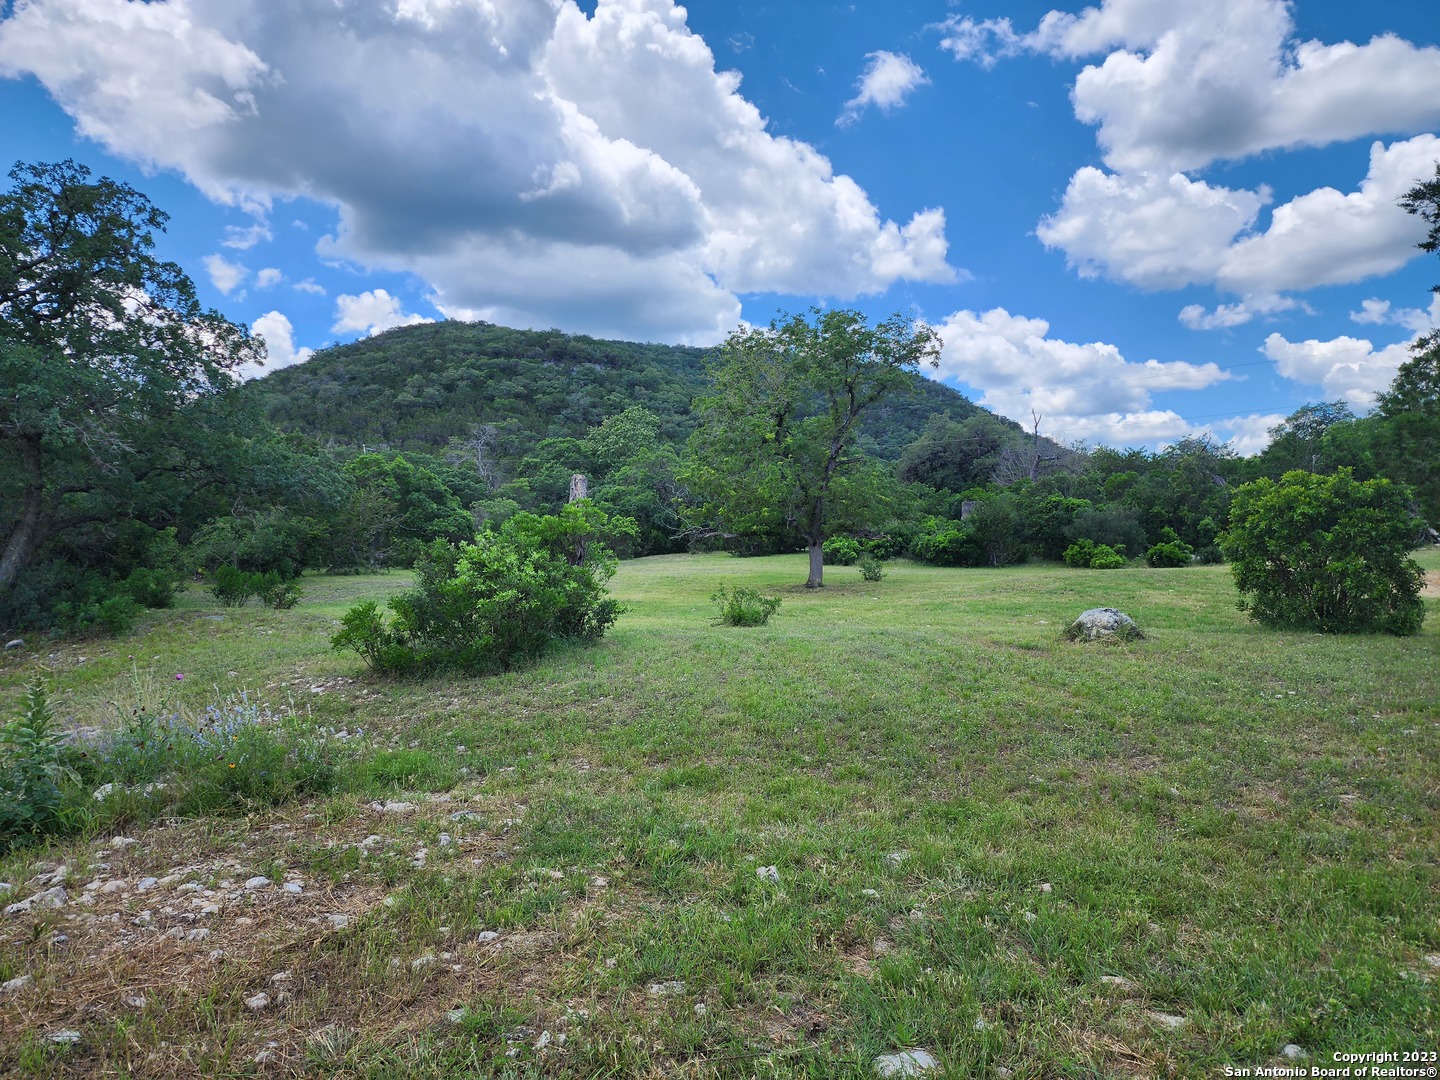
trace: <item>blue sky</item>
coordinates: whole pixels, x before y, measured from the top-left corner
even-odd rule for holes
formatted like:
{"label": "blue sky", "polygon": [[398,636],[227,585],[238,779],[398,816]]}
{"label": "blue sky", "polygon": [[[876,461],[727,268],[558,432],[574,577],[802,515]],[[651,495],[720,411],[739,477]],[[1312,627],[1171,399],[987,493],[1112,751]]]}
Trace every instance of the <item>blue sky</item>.
{"label": "blue sky", "polygon": [[1440,160],[1440,23],[1428,1],[1106,0],[1097,7],[991,0],[833,3],[503,0],[0,0],[0,158],[29,161],[72,157],[143,190],[172,217],[161,251],[188,269],[206,301],[267,339],[273,367],[302,361],[313,349],[412,321],[453,317],[656,341],[713,343],[737,325],[814,304],[856,306],[876,317],[903,309],[937,327],[946,343],[939,377],[999,412],[1060,439],[1149,448],[1204,430],[1253,453],[1277,420],[1306,402],[1345,399],[1362,412],[1407,356],[1405,343],[1440,320],[1440,266],[1414,248],[1424,228],[1394,202]]}

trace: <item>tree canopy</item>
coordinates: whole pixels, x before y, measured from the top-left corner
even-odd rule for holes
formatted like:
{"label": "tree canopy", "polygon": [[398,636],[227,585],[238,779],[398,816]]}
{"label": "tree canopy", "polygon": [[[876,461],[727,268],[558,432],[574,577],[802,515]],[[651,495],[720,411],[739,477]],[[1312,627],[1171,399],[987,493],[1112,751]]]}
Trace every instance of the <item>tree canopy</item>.
{"label": "tree canopy", "polygon": [[823,543],[834,532],[874,526],[889,504],[890,475],[856,452],[860,419],[866,411],[910,388],[922,364],[936,364],[941,343],[934,331],[899,313],[872,327],[856,310],[816,310],[775,320],[767,328],[741,329],[731,334],[710,373],[714,392],[698,402],[703,423],[692,440],[688,481],[708,516],[723,527],[740,532],[788,529],[802,539],[810,555],[809,588],[823,585]]}
{"label": "tree canopy", "polygon": [[8,388],[0,403],[0,493],[19,506],[0,556],[0,594],[10,589],[46,539],[87,524],[133,517],[137,480],[165,475],[180,484],[204,483],[203,451],[192,442],[195,433],[228,423],[214,402],[239,365],[261,359],[264,350],[246,331],[199,305],[191,282],[178,265],[155,258],[153,233],[164,228],[166,216],[130,186],[104,178],[94,181],[86,167],[70,162],[16,166],[8,173],[15,186],[0,196],[0,383]]}

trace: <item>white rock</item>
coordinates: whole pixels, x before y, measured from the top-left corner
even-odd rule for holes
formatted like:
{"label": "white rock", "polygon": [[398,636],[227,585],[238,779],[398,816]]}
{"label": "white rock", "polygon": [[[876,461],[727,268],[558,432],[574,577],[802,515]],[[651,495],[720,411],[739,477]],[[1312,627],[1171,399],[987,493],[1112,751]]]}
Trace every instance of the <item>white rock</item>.
{"label": "white rock", "polygon": [[137,883],[136,887],[137,891],[144,892],[157,886],[160,880],[152,876],[143,878]]}
{"label": "white rock", "polygon": [[204,903],[200,908],[200,914],[205,915],[215,915],[220,913],[222,909],[220,905],[215,903]]}
{"label": "white rock", "polygon": [[549,1030],[544,1030],[534,1044],[534,1049],[538,1051],[546,1048],[551,1044],[553,1037]]}
{"label": "white rock", "polygon": [[27,974],[9,980],[0,985],[0,992],[7,993],[14,993],[33,985],[33,976]]}
{"label": "white rock", "polygon": [[861,891],[861,895],[871,899],[880,897],[879,891],[872,888],[866,888]]}
{"label": "white rock", "polygon": [[282,887],[284,892],[297,895],[302,893],[303,889],[300,883],[291,881],[285,883]]}
{"label": "white rock", "polygon": [[895,1053],[882,1055],[876,1058],[873,1064],[876,1074],[883,1078],[920,1076],[939,1067],[937,1060],[926,1050],[908,1050]]}
{"label": "white rock", "polygon": [[116,789],[117,785],[112,782],[108,782],[102,785],[92,793],[92,798],[96,801],[105,801]]}
{"label": "white rock", "polygon": [[694,1012],[697,1017],[703,1017],[708,1014],[708,1009],[705,1003],[701,1002],[696,1004],[694,1007]]}
{"label": "white rock", "polygon": [[211,931],[207,928],[196,928],[189,931],[185,934],[185,939],[189,941],[193,941],[197,942],[206,940],[211,935]]}
{"label": "white rock", "polygon": [[420,970],[432,965],[435,963],[437,958],[432,954],[427,954],[413,960],[410,965],[412,970]]}
{"label": "white rock", "polygon": [[123,1001],[127,1006],[138,1009],[144,1009],[147,1005],[147,998],[142,995],[132,995],[124,998]]}
{"label": "white rock", "polygon": [[685,994],[687,985],[682,981],[674,980],[665,982],[653,983],[648,986],[648,991],[651,995],[660,996],[675,996]]}
{"label": "white rock", "polygon": [[1100,641],[1117,642],[1143,639],[1144,635],[1131,617],[1113,608],[1095,608],[1083,612],[1069,627],[1066,634],[1071,640]]}
{"label": "white rock", "polygon": [[401,801],[386,801],[382,803],[377,801],[370,804],[371,808],[379,812],[392,814],[405,815],[412,813],[415,809],[414,804]]}
{"label": "white rock", "polygon": [[756,871],[757,877],[763,880],[778,884],[780,880],[777,866],[772,865],[758,867]]}
{"label": "white rock", "polygon": [[903,850],[887,853],[884,857],[885,861],[891,864],[897,866],[906,860],[909,854],[908,851]]}
{"label": "white rock", "polygon": [[347,928],[350,923],[350,916],[346,914],[332,913],[326,916],[333,929],[339,930]]}
{"label": "white rock", "polygon": [[989,1023],[982,1017],[977,1019],[972,1029],[977,1032],[984,1032],[990,1027]]}
{"label": "white rock", "polygon": [[129,886],[126,879],[113,879],[101,885],[99,891],[103,894],[110,895],[128,890]]}
{"label": "white rock", "polygon": [[443,832],[439,834],[438,840],[439,846],[444,847],[449,846],[453,843],[451,835]]}
{"label": "white rock", "polygon": [[122,850],[138,843],[138,839],[122,836],[118,836],[111,839],[109,846],[112,850]]}
{"label": "white rock", "polygon": [[258,875],[248,879],[245,883],[245,889],[252,891],[262,890],[271,887],[272,883],[268,877]]}
{"label": "white rock", "polygon": [[0,895],[4,895],[14,890],[13,884],[6,882],[0,882]]}
{"label": "white rock", "polygon": [[81,1038],[81,1032],[71,1029],[65,1029],[50,1033],[46,1037],[48,1042],[67,1045],[77,1043]]}
{"label": "white rock", "polygon": [[1159,1011],[1151,1010],[1147,1014],[1155,1023],[1172,1031],[1178,1030],[1185,1026],[1188,1020],[1184,1017]]}
{"label": "white rock", "polygon": [[211,962],[216,962],[226,957],[226,951],[222,949],[216,949],[209,952],[207,959]]}
{"label": "white rock", "polygon": [[1291,1043],[1284,1046],[1281,1051],[1282,1056],[1291,1060],[1297,1060],[1306,1056],[1306,1052],[1303,1048],[1296,1044]]}
{"label": "white rock", "polygon": [[62,885],[54,887],[38,892],[25,900],[7,906],[4,911],[7,916],[27,913],[33,910],[57,909],[65,906],[68,901],[68,894]]}
{"label": "white rock", "polygon": [[1053,886],[1049,883],[1042,883],[1036,887],[1041,893],[1050,894],[1053,890]]}
{"label": "white rock", "polygon": [[1026,911],[1023,915],[1024,921],[1028,924],[1033,924],[1038,920],[1038,916],[1032,912]]}
{"label": "white rock", "polygon": [[464,1020],[468,1011],[464,1008],[457,1008],[447,1012],[447,1019],[452,1023],[458,1024]]}
{"label": "white rock", "polygon": [[475,939],[477,943],[485,944],[496,941],[500,936],[498,932],[486,930],[481,932],[476,935]]}
{"label": "white rock", "polygon": [[253,1011],[259,1011],[269,1006],[271,1002],[270,996],[266,993],[262,991],[244,1000],[245,1007]]}
{"label": "white rock", "polygon": [[293,978],[292,973],[287,970],[278,972],[271,976],[270,982],[277,985],[289,982]]}
{"label": "white rock", "polygon": [[1098,981],[1103,984],[1113,987],[1123,992],[1130,993],[1138,991],[1139,989],[1138,985],[1132,981],[1120,976],[1113,976],[1108,975],[1100,977]]}
{"label": "white rock", "polygon": [[1440,954],[1428,954],[1423,957],[1424,962],[1431,967],[1440,968]]}

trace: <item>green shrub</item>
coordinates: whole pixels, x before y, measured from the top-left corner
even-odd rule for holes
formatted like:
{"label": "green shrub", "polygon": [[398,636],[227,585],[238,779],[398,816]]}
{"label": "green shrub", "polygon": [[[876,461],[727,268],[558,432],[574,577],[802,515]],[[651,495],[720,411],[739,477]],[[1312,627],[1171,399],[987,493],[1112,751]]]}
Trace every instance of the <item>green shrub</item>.
{"label": "green shrub", "polygon": [[1107,545],[1097,545],[1094,549],[1090,563],[1090,568],[1100,570],[1120,569],[1126,565],[1126,559],[1122,553],[1113,549]]}
{"label": "green shrub", "polygon": [[877,558],[867,552],[861,556],[858,566],[863,580],[872,582],[882,580],[884,573],[883,565]]}
{"label": "green shrub", "polygon": [[36,835],[57,831],[64,826],[62,784],[72,775],[64,760],[64,738],[52,729],[53,716],[42,680],[37,676],[27,687],[20,715],[0,727],[0,853]]}
{"label": "green shrub", "polygon": [[1161,530],[1159,542],[1149,548],[1145,557],[1147,564],[1153,568],[1171,568],[1190,565],[1193,549],[1184,543],[1174,529],[1167,526]]}
{"label": "green shrub", "polygon": [[391,599],[392,620],[387,625],[373,601],[355,606],[342,618],[342,628],[332,639],[333,648],[354,651],[377,673],[400,676],[442,669],[479,673],[508,670],[532,660],[560,642],[590,643],[599,640],[624,609],[604,592],[617,563],[610,551],[592,538],[603,531],[626,527],[626,519],[611,519],[586,502],[568,504],[559,515],[516,514],[497,531],[480,534],[474,543],[456,547],[437,540],[416,562],[416,587]]}
{"label": "green shrub", "polygon": [[257,592],[263,579],[262,575],[253,574],[228,565],[222,565],[215,570],[211,593],[226,607],[243,607]]}
{"label": "green shrub", "polygon": [[133,571],[121,585],[121,589],[136,603],[144,608],[165,609],[172,607],[180,584],[179,574],[172,570],[141,567]]}
{"label": "green shrub", "polygon": [[832,537],[825,541],[822,547],[822,557],[825,565],[833,565],[844,566],[854,565],[860,558],[862,551],[861,544],[856,540],[849,537],[838,536]]}
{"label": "green shrub", "polygon": [[1088,539],[1083,538],[1077,540],[1064,550],[1062,558],[1066,565],[1075,568],[1089,568],[1094,557],[1096,549],[1095,543]]}
{"label": "green shrub", "polygon": [[1356,482],[1350,469],[1342,468],[1329,477],[1302,471],[1287,472],[1278,482],[1263,478],[1238,488],[1231,506],[1230,526],[1221,543],[1241,595],[1239,606],[1265,626],[1327,632],[1386,632],[1402,636],[1417,633],[1423,623],[1422,572],[1408,554],[1421,535],[1422,524],[1413,511],[1409,490],[1384,479]]}
{"label": "green shrub", "polygon": [[913,544],[913,550],[916,556],[926,562],[941,566],[983,566],[987,560],[985,551],[974,529],[968,525],[957,520],[933,517],[925,519]]}
{"label": "green shrub", "polygon": [[304,588],[298,579],[285,580],[279,574],[272,571],[261,576],[256,589],[256,594],[264,605],[275,610],[288,610],[294,608],[304,594]]}
{"label": "green shrub", "polygon": [[781,598],[777,596],[764,596],[758,590],[742,585],[722,585],[710,598],[721,606],[718,620],[721,624],[733,626],[754,626],[765,625],[781,604]]}

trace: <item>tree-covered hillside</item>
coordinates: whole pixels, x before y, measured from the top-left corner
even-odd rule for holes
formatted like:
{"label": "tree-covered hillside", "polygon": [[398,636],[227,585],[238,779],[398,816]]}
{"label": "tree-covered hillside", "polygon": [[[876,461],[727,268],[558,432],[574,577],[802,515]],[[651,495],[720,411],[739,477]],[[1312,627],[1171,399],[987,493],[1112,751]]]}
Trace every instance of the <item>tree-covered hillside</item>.
{"label": "tree-covered hillside", "polygon": [[[250,385],[269,417],[279,428],[345,444],[431,452],[474,442],[482,428],[489,452],[506,475],[540,439],[582,436],[605,419],[638,404],[662,418],[660,438],[678,446],[694,428],[691,401],[706,388],[705,365],[714,350],[596,339],[557,331],[521,331],[489,324],[452,321],[406,327],[320,352],[303,364],[277,371]],[[865,417],[861,448],[881,460],[897,461],[936,412],[960,423],[982,410],[959,393],[925,378],[916,378],[916,393],[899,396]]]}

